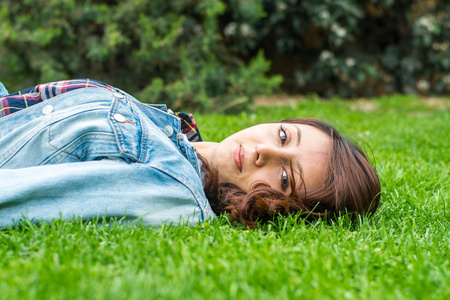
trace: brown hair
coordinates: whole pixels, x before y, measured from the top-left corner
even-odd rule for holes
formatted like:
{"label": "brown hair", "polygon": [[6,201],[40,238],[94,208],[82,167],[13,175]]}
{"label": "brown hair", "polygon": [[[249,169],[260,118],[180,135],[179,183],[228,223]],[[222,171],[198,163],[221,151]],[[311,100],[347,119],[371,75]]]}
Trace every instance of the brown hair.
{"label": "brown hair", "polygon": [[314,218],[326,217],[331,218],[336,218],[344,214],[348,214],[352,216],[365,213],[371,214],[375,212],[379,204],[381,187],[379,179],[374,169],[361,149],[353,142],[343,137],[333,126],[318,119],[304,118],[282,120],[282,123],[302,124],[312,126],[322,131],[332,139],[332,149],[329,158],[329,172],[324,182],[315,188],[306,189],[303,184],[299,190],[294,189],[295,183],[291,180],[292,193],[288,196],[264,183],[256,183],[250,192],[246,193],[236,186],[229,183],[219,183],[217,170],[210,167],[202,158],[205,184],[204,189],[213,210],[217,215],[226,212],[231,220],[238,221],[251,228],[255,227],[257,221],[265,222],[271,220],[278,215],[285,215],[303,212],[303,217]]}

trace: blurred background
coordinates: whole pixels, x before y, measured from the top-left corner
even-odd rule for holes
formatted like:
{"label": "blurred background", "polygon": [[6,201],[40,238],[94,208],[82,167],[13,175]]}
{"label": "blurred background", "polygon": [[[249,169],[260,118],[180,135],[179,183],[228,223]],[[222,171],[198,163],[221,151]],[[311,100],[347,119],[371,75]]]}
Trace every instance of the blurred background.
{"label": "blurred background", "polygon": [[325,98],[338,97],[348,98],[367,97],[396,93],[427,95],[450,95],[450,0],[179,0],[93,0],[89,1],[61,0],[0,0],[0,79],[11,93],[40,83],[70,78],[91,78],[106,82],[130,93],[142,101],[152,103],[168,103],[174,110],[183,109],[225,111],[242,110],[252,103],[255,96],[275,93],[310,94]]}

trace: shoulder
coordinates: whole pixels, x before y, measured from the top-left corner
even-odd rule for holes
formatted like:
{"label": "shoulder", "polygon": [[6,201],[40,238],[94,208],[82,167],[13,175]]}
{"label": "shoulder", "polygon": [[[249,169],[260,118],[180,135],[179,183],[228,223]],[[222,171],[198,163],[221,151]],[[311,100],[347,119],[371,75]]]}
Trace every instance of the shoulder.
{"label": "shoulder", "polygon": [[139,208],[151,215],[154,213],[163,214],[165,219],[174,222],[181,221],[202,222],[209,218],[214,217],[214,214],[205,195],[201,181],[192,168],[187,168],[188,166],[178,165],[177,168],[171,168],[166,163],[179,163],[176,158],[172,157],[163,162],[157,163],[135,164],[127,165],[121,164],[121,171],[125,176],[123,180],[135,186],[135,196],[129,197],[139,202]]}

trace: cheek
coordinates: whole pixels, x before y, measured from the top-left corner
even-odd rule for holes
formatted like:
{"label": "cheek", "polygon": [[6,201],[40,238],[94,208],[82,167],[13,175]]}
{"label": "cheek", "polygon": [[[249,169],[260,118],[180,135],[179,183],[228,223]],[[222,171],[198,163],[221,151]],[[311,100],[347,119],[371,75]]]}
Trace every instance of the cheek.
{"label": "cheek", "polygon": [[266,170],[258,170],[253,172],[249,175],[243,176],[236,176],[233,183],[246,192],[248,192],[258,183],[262,183],[267,184],[273,188],[278,188],[277,182],[275,177],[272,172],[270,172]]}

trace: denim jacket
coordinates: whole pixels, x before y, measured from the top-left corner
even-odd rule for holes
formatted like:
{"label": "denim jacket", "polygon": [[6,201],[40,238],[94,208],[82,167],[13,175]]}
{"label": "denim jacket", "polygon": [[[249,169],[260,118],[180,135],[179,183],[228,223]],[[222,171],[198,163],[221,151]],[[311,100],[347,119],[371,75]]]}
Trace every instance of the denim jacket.
{"label": "denim jacket", "polygon": [[1,81],[0,83],[0,97],[8,94],[9,93]]}
{"label": "denim jacket", "polygon": [[46,221],[56,218],[68,219],[74,217],[89,219],[97,217],[116,218],[128,221],[141,220],[147,225],[156,225],[166,222],[176,223],[184,220],[194,224],[214,216],[203,190],[199,162],[193,146],[180,131],[180,120],[164,107],[143,104],[124,92],[115,92],[100,88],[84,88],[65,93],[0,119],[0,228],[10,225],[24,217],[36,221]]}

